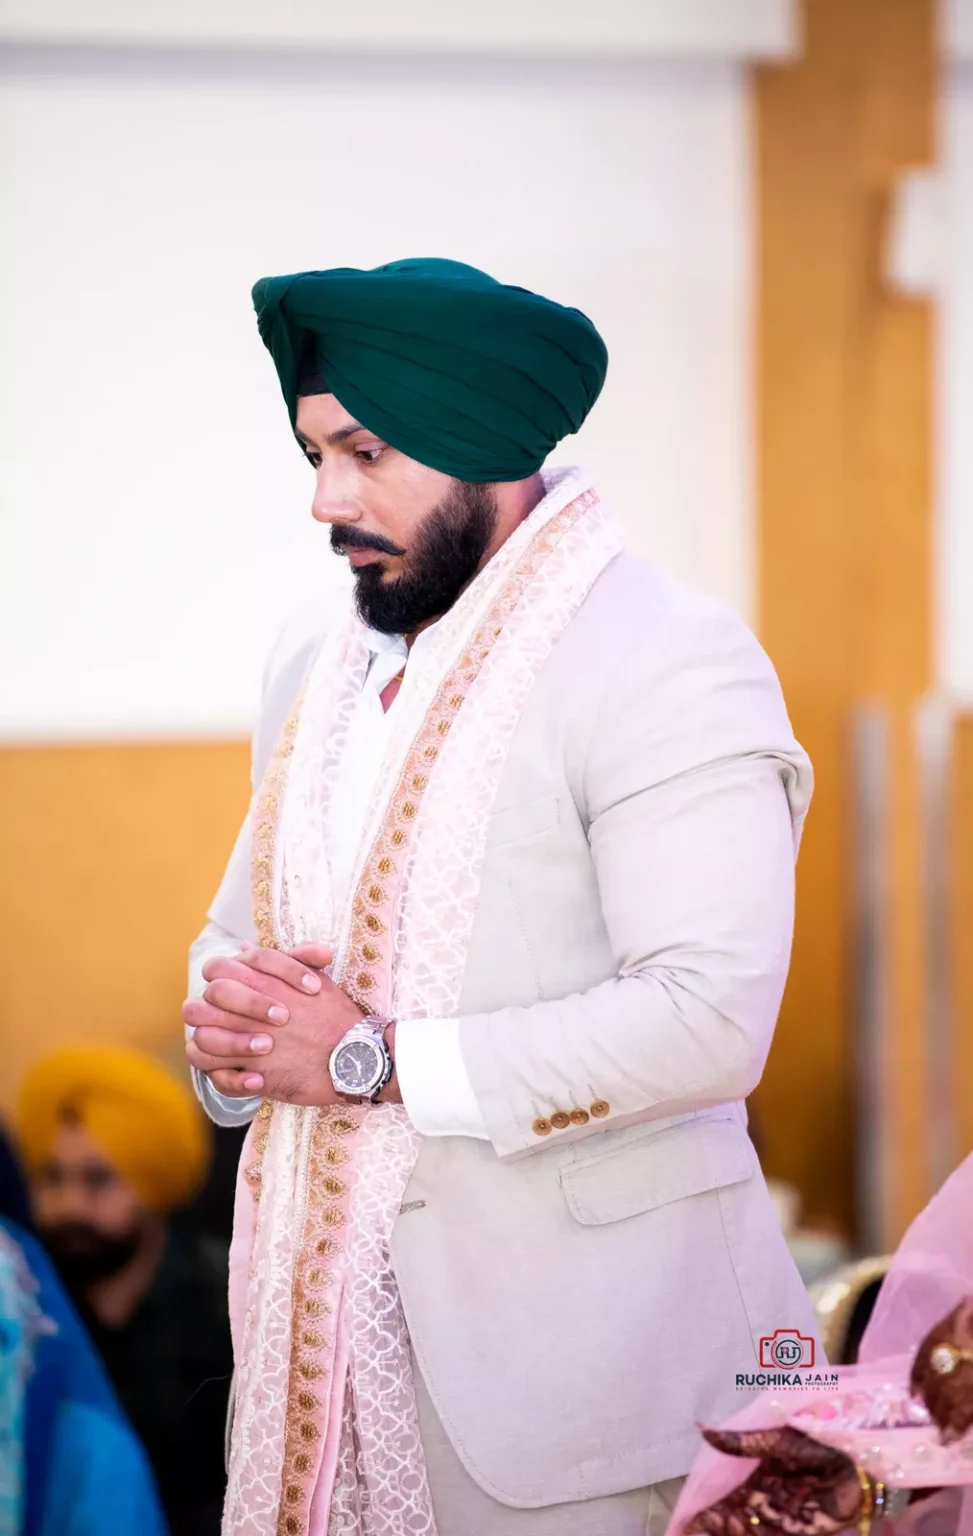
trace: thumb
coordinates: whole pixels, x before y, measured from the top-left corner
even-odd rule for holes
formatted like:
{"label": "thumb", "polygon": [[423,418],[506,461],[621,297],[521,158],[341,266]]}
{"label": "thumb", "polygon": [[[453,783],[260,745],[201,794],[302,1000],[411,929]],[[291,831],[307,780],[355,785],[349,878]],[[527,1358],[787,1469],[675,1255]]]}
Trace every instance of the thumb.
{"label": "thumb", "polygon": [[323,944],[305,944],[288,951],[289,956],[311,969],[318,970],[325,970],[332,962],[334,957],[332,949],[328,946]]}
{"label": "thumb", "polygon": [[775,1428],[745,1431],[721,1430],[703,1430],[704,1439],[715,1448],[726,1454],[747,1457],[756,1457],[773,1465],[779,1473],[809,1473],[832,1477],[851,1464],[843,1453],[788,1425],[783,1425]]}
{"label": "thumb", "polygon": [[758,1430],[748,1430],[714,1429],[705,1427],[700,1431],[707,1443],[717,1450],[725,1454],[739,1457],[763,1459],[776,1453],[780,1444],[782,1431],[778,1428]]}

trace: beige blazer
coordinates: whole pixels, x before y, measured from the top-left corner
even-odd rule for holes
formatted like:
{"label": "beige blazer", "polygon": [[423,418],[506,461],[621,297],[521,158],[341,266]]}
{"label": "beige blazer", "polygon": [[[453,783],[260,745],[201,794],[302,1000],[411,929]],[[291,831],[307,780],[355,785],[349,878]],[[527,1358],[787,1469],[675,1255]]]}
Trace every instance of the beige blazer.
{"label": "beige blazer", "polygon": [[[774,671],[753,637],[733,614],[673,583],[645,561],[623,554],[606,569],[548,659],[523,710],[496,800],[460,1009],[464,1059],[492,1140],[426,1138],[393,1234],[392,1256],[417,1360],[445,1429],[472,1478],[503,1504],[528,1507],[607,1495],[685,1473],[699,1445],[697,1423],[723,1420],[747,1401],[735,1377],[759,1370],[759,1340],[787,1327],[816,1338],[812,1310],[780,1232],[747,1131],[743,1101],[760,1079],[784,986],[792,931],[794,854],[811,787],[810,766],[792,734]],[[272,658],[254,752],[258,781],[321,635],[304,631]],[[242,843],[194,950],[195,963],[222,941],[252,935]]]}

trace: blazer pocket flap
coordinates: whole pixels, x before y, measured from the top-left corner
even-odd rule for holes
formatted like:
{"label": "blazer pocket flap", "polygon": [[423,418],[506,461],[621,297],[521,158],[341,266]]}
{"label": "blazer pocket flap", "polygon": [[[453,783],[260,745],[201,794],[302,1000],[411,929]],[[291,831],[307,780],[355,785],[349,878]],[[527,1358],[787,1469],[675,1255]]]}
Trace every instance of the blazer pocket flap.
{"label": "blazer pocket flap", "polygon": [[696,1120],[681,1124],[617,1148],[607,1148],[562,1167],[559,1176],[567,1206],[579,1224],[598,1225],[615,1221],[700,1194],[746,1181],[753,1174],[753,1153],[747,1134],[738,1120]]}
{"label": "blazer pocket flap", "polygon": [[516,804],[495,812],[492,816],[488,827],[487,846],[492,847],[542,833],[558,825],[559,819],[559,803],[556,796],[548,796],[522,804]]}

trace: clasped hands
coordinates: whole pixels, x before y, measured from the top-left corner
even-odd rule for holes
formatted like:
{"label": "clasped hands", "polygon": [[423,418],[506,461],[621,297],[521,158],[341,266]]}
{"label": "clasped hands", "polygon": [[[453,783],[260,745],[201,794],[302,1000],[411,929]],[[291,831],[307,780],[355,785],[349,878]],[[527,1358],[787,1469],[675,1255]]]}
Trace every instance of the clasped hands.
{"label": "clasped hands", "polygon": [[230,1097],[261,1096],[298,1105],[325,1106],[343,1102],[336,1093],[328,1069],[330,1054],[346,1033],[366,1015],[323,971],[333,960],[331,949],[321,945],[306,945],[284,952],[244,944],[238,956],[210,958],[202,969],[207,985],[202,995],[184,1002],[182,1020],[194,1030],[185,1047],[191,1065],[208,1076],[217,1092]]}

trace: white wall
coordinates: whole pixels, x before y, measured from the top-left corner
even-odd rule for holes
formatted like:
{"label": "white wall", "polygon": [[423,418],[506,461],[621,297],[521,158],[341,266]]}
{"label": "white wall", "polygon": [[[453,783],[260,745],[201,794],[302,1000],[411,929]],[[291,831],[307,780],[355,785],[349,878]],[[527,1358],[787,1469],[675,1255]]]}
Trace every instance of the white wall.
{"label": "white wall", "polygon": [[973,63],[973,0],[940,0],[939,19],[941,43],[944,56],[954,62]]}
{"label": "white wall", "polygon": [[954,63],[945,69],[940,107],[945,215],[938,315],[936,439],[938,674],[939,686],[967,702],[973,700],[973,55],[968,63]]}
{"label": "white wall", "polygon": [[447,51],[472,48],[544,55],[633,56],[658,53],[731,57],[784,57],[797,47],[798,0],[488,0],[374,0],[357,5],[346,0],[136,0],[1,0],[0,39],[69,43],[161,43],[250,47],[311,46]]}
{"label": "white wall", "polygon": [[561,455],[593,463],[636,548],[748,613],[752,587],[749,337],[751,188],[746,74],[731,63],[526,63],[214,54],[11,50],[0,64],[0,169],[9,234],[0,245],[0,282],[9,302],[0,376],[0,500],[4,525],[0,571],[0,730],[10,739],[229,733],[250,725],[264,647],[289,608],[342,578],[309,514],[310,475],[292,443],[272,366],[257,337],[248,290],[260,274],[336,264],[367,265],[409,254],[451,255],[585,309],[605,334],[612,358],[607,389],[581,439]]}

